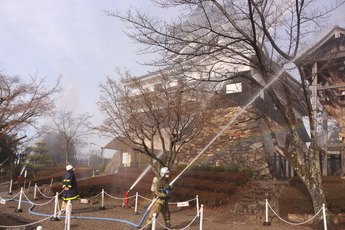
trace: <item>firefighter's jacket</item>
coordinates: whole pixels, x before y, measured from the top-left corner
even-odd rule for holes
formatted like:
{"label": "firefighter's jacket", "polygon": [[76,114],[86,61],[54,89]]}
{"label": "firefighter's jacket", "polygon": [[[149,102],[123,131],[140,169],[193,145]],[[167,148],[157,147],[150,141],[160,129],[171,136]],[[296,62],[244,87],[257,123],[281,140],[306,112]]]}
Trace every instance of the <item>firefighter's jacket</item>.
{"label": "firefighter's jacket", "polygon": [[69,170],[62,178],[62,188],[68,187],[70,189],[68,190],[64,190],[63,195],[63,200],[65,200],[65,201],[77,199],[79,196],[78,188],[77,185],[76,178],[74,174],[73,170]]}
{"label": "firefighter's jacket", "polygon": [[155,176],[157,177],[154,177],[152,182],[151,189],[151,190],[157,198],[158,198],[156,202],[160,204],[165,204],[167,201],[168,203],[167,199],[169,195],[163,193],[161,190],[162,189],[166,186],[169,185],[169,181],[165,178],[160,176]]}

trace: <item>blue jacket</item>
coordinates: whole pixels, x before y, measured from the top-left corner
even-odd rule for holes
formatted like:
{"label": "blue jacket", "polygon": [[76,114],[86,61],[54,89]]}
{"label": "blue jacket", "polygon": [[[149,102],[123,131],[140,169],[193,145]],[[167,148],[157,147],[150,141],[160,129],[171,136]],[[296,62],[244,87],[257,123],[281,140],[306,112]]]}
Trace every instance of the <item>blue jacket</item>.
{"label": "blue jacket", "polygon": [[62,188],[68,187],[70,189],[68,190],[64,190],[62,199],[66,201],[71,200],[77,199],[79,196],[78,188],[77,185],[76,178],[74,174],[73,170],[69,170],[71,171],[67,171],[67,172],[62,178]]}

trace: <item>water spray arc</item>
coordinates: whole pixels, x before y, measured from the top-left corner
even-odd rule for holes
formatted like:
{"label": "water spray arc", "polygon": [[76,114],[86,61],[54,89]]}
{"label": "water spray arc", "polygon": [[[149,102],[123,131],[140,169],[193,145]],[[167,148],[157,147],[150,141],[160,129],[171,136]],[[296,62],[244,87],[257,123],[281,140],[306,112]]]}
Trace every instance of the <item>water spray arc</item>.
{"label": "water spray arc", "polygon": [[[213,143],[234,121],[252,104],[261,94],[275,82],[276,82],[279,77],[284,73],[286,69],[288,69],[290,64],[292,64],[299,58],[301,54],[305,53],[309,48],[310,47],[305,47],[302,51],[291,60],[283,66],[277,74],[273,76],[273,77],[270,82],[269,82],[260,90],[257,93],[236,115],[235,117],[228,122],[225,126],[202,150],[187,166],[184,170],[181,171],[179,175],[178,175],[171,181],[170,186],[192,165]],[[289,11],[285,11],[282,15],[282,16],[286,15]],[[341,18],[345,18],[345,14],[343,14]],[[319,39],[316,37],[314,37],[314,41],[315,40]],[[294,6],[294,2],[291,6],[292,7]]]}
{"label": "water spray arc", "polygon": [[0,164],[1,167],[9,158],[6,159],[6,160],[1,163]]}
{"label": "water spray arc", "polygon": [[233,124],[236,119],[245,112],[245,111],[260,95],[278,79],[285,70],[285,68],[282,68],[278,74],[268,83],[245,105],[229,122],[225,125],[221,131],[219,131],[217,135],[208,143],[192,161],[188,164],[186,168],[181,171],[170,183],[169,185],[172,186],[175,182],[191,165],[208,149],[220,135],[222,135],[229,126]]}
{"label": "water spray arc", "polygon": [[20,174],[18,175],[22,175],[25,169],[26,169],[26,165],[24,165],[21,170]]}
{"label": "water spray arc", "polygon": [[[282,68],[280,72],[268,83],[246,104],[223,128],[200,152],[187,166],[187,167],[180,172],[169,184],[170,188],[180,176],[198,159],[214,142],[220,135],[222,135],[229,126],[234,123],[235,120],[241,115],[242,115],[245,110],[262,94],[262,92],[272,85],[279,77],[285,70],[285,68]],[[158,197],[157,197],[152,200],[152,201],[148,207],[145,214],[147,214],[150,209],[152,208],[153,204],[157,201]]]}
{"label": "water spray arc", "polygon": [[[134,188],[143,177],[151,168],[151,167],[149,164],[146,168],[137,179],[132,185],[126,193],[125,191],[124,198],[125,196],[124,202],[122,206],[124,207],[128,207],[129,205],[129,195],[130,191]],[[158,154],[158,158],[162,156],[163,154],[163,150],[160,150],[162,151]],[[147,214],[147,211],[144,215],[143,219],[145,219]]]}
{"label": "water spray arc", "polygon": [[[130,188],[129,191],[131,191],[142,178],[149,170],[151,167],[149,164],[143,172],[133,184]],[[159,158],[163,155],[163,151],[162,149],[160,153],[159,153],[157,157]],[[152,162],[154,163],[157,161]]]}

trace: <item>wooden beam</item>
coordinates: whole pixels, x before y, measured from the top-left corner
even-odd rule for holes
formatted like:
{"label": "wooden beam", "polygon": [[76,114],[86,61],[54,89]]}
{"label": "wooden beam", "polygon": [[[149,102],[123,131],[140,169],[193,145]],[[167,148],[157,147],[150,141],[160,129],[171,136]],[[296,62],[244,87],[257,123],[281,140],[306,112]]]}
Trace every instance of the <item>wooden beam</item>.
{"label": "wooden beam", "polygon": [[322,90],[336,88],[340,88],[345,87],[345,84],[341,84],[337,85],[334,85],[321,87],[317,87],[317,90]]}
{"label": "wooden beam", "polygon": [[323,145],[325,144],[322,145],[318,145],[322,148],[326,148],[325,147],[329,148],[334,147],[345,147],[345,143],[336,143],[334,144],[329,144]]}

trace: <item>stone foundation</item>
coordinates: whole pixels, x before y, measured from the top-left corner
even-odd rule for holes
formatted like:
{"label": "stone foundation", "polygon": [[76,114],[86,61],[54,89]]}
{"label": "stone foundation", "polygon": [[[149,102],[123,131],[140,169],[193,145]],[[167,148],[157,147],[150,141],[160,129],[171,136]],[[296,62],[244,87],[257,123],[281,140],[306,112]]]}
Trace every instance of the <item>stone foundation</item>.
{"label": "stone foundation", "polygon": [[[267,153],[273,150],[268,150],[263,138],[270,138],[270,135],[264,135],[259,122],[260,118],[258,114],[246,111],[236,119],[213,143],[198,159],[196,164],[202,165],[221,166],[237,166],[239,169],[247,167],[253,170],[255,179],[272,179],[272,174],[269,169],[268,157]],[[241,108],[225,108],[223,109],[219,109],[214,117],[195,140],[194,139],[191,143],[185,144],[177,158],[177,164],[189,164],[229,122],[236,116]]]}

